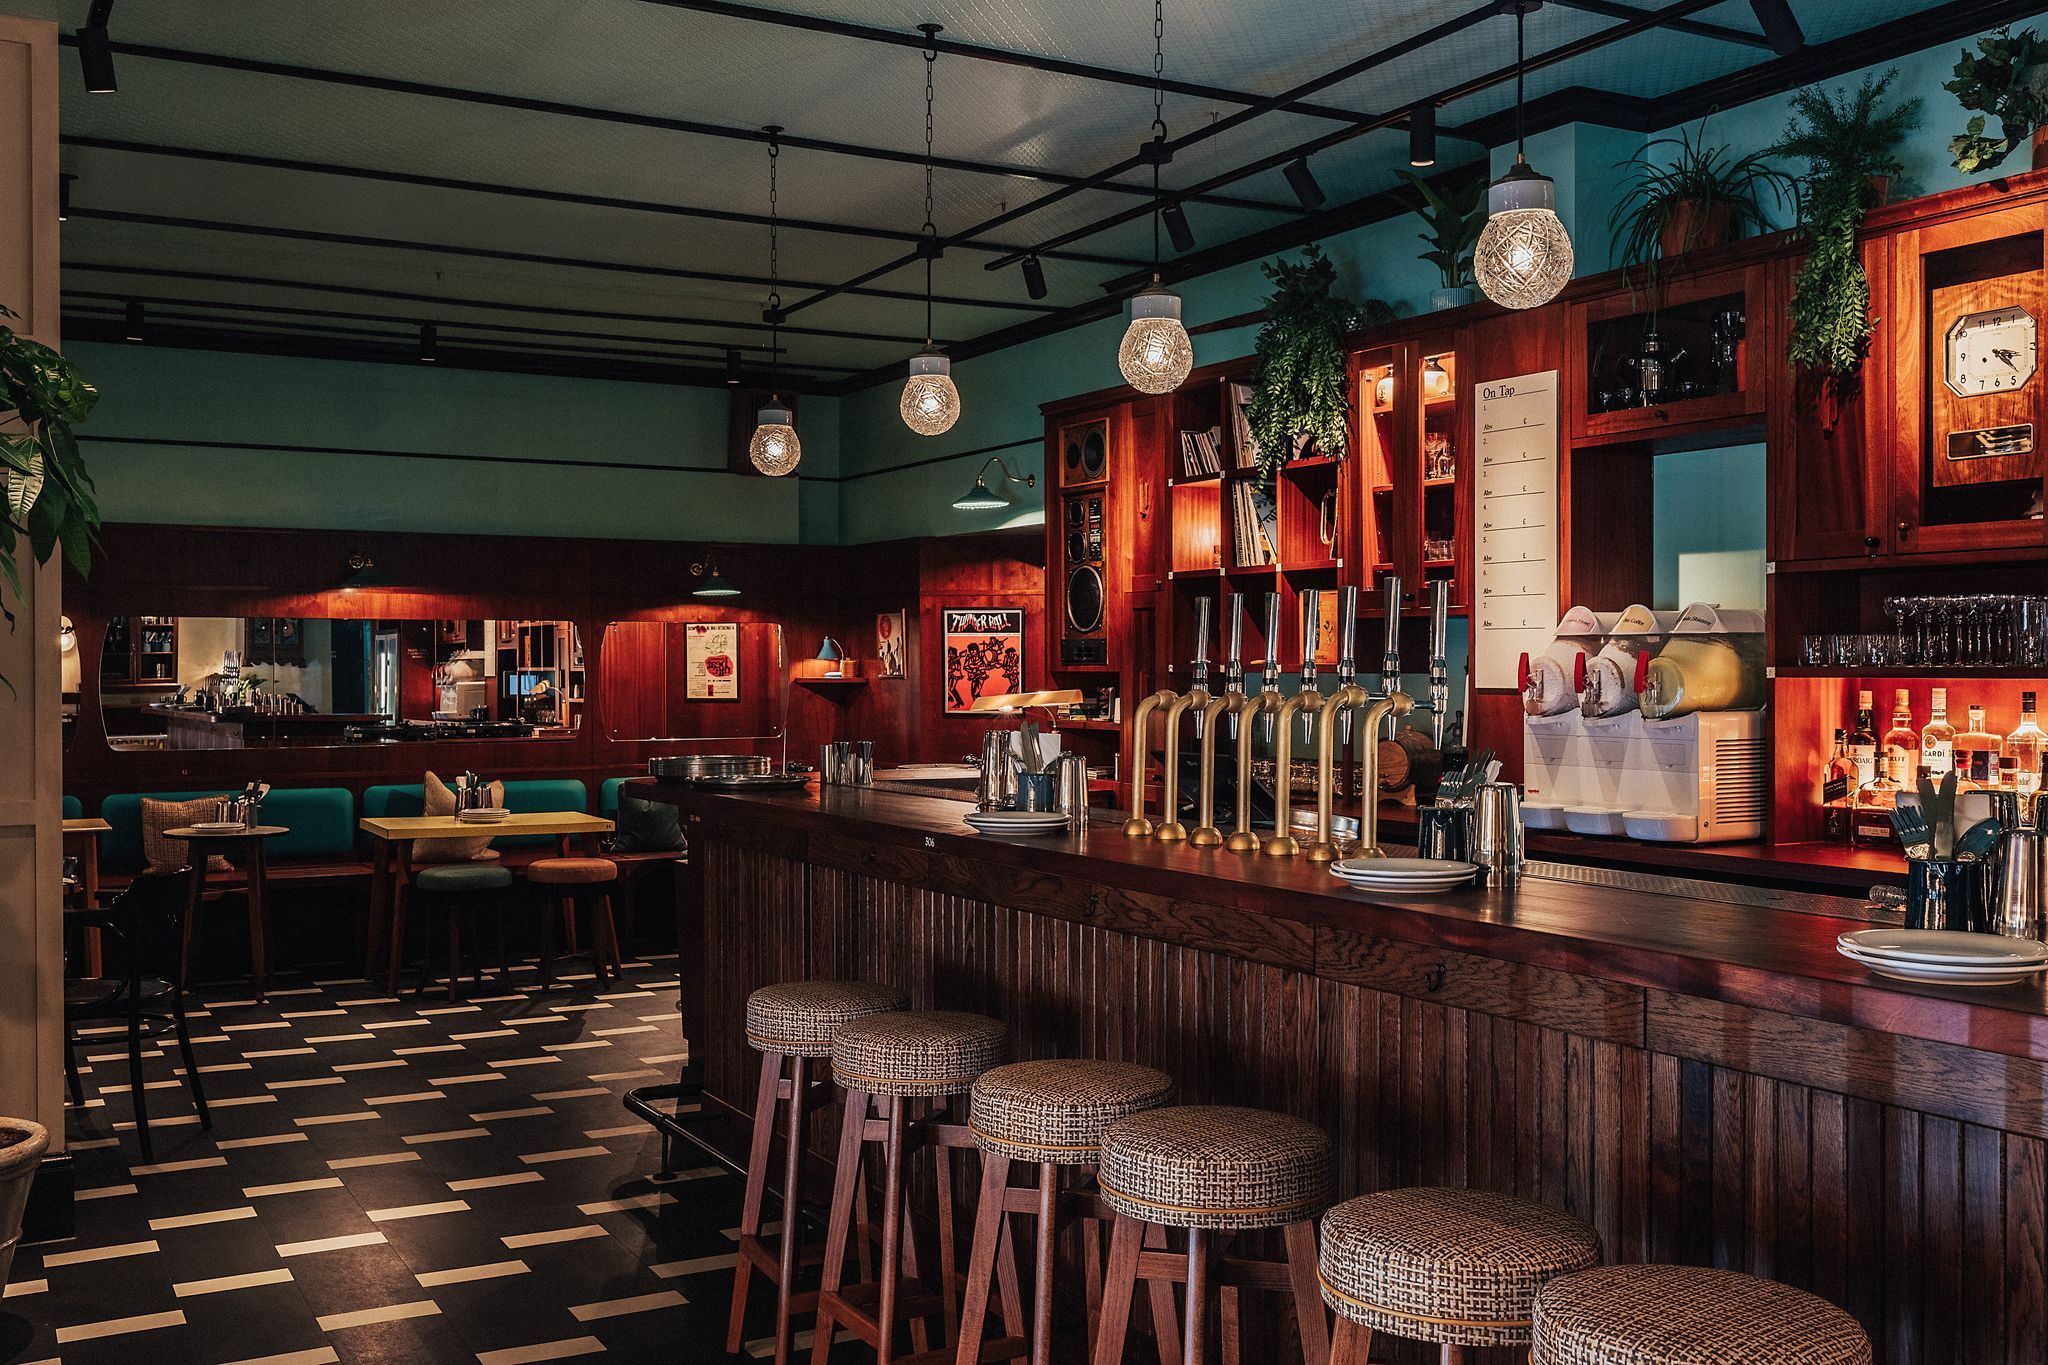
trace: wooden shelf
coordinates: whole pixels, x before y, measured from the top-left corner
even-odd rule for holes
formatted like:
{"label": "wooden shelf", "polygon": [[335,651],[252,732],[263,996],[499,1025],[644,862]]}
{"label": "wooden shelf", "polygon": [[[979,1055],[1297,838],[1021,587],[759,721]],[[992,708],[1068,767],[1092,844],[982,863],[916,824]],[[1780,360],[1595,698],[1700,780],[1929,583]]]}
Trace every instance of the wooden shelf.
{"label": "wooden shelf", "polygon": [[1318,561],[1311,561],[1281,566],[1284,573],[1315,573],[1332,572],[1342,568],[1344,561],[1340,558],[1331,558]]}
{"label": "wooden shelf", "polygon": [[793,680],[801,685],[818,690],[829,691],[864,687],[871,681],[865,677],[822,677],[800,676]]}
{"label": "wooden shelf", "polygon": [[2003,680],[2019,681],[2042,678],[2045,671],[2038,667],[2011,666],[1993,667],[1895,665],[1868,665],[1864,666],[1780,666],[1770,670],[1772,676],[1779,678],[1900,679],[1927,679],[1939,683],[1947,679]]}
{"label": "wooden shelf", "polygon": [[1422,486],[1427,489],[1444,488],[1452,488],[1456,486],[1457,480],[1455,476],[1445,478],[1423,479]]}

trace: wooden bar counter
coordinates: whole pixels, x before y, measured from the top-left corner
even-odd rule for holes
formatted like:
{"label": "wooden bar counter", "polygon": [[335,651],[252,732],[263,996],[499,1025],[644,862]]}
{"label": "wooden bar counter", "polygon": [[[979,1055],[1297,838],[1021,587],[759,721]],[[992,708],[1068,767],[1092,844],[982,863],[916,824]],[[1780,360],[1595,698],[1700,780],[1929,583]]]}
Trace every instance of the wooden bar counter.
{"label": "wooden bar counter", "polygon": [[703,942],[684,944],[687,1026],[710,1098],[748,1114],[757,1067],[741,1036],[745,995],[776,980],[861,977],[904,986],[917,1006],[982,1011],[1010,1023],[1016,1056],[1083,1055],[1152,1063],[1179,1078],[1180,1098],[1281,1108],[1322,1124],[1337,1140],[1339,1195],[1412,1184],[1473,1185],[1515,1192],[1569,1209],[1598,1228],[1610,1259],[1680,1261],[1738,1268],[1815,1290],[1858,1315],[1885,1361],[2039,1363],[2048,1357],[2048,1002],[2043,986],[1940,989],[1878,979],[1835,953],[1834,938],[1858,920],[1527,877],[1515,890],[1390,897],[1353,892],[1312,864],[1130,840],[1105,819],[1081,839],[988,838],[961,824],[962,802],[874,789],[727,797],[649,781],[643,793],[681,807],[702,896]]}

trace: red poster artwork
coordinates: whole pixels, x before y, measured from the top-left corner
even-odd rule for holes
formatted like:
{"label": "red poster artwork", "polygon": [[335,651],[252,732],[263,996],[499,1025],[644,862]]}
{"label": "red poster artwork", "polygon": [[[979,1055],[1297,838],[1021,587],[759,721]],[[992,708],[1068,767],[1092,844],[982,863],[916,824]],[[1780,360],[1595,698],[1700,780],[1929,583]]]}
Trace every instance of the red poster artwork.
{"label": "red poster artwork", "polygon": [[967,712],[977,698],[1017,693],[1024,690],[1023,647],[1024,612],[1020,609],[945,609],[943,638],[946,686],[944,710],[949,713]]}

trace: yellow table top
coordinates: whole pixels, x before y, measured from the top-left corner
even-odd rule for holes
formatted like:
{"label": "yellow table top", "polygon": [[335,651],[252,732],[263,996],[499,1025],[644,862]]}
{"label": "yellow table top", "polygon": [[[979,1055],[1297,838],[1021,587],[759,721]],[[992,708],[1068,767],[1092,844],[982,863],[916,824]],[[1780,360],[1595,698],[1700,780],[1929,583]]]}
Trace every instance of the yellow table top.
{"label": "yellow table top", "polygon": [[63,820],[63,833],[67,835],[111,832],[112,827],[106,820],[95,817],[78,817]]}
{"label": "yellow table top", "polygon": [[555,812],[515,813],[497,822],[465,822],[454,816],[432,816],[361,818],[359,828],[373,837],[393,841],[411,841],[456,838],[547,835],[578,835],[611,833],[615,828],[613,821],[581,812]]}

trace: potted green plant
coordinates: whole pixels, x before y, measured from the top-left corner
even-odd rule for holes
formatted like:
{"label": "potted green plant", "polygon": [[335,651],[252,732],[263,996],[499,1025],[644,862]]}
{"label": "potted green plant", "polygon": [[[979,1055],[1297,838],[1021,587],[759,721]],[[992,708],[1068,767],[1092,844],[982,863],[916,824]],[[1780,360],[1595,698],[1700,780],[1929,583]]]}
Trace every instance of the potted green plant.
{"label": "potted green plant", "polygon": [[[66,558],[81,575],[89,571],[99,517],[93,490],[71,427],[87,418],[97,400],[96,390],[58,352],[19,334],[0,320],[0,480],[5,486],[5,515],[0,517],[0,615],[11,628],[16,618],[7,597],[23,598],[23,584],[15,549],[24,536],[37,564],[46,563],[60,545]],[[19,315],[0,304],[0,319],[16,319]]]}
{"label": "potted green plant", "polygon": [[[2031,164],[2037,170],[2048,166],[2048,137],[2044,137],[2044,125],[2048,125],[2048,45],[2030,29],[2014,34],[2008,26],[1984,38],[1975,52],[1964,48],[1945,89],[1955,95],[1964,109],[1978,111],[1968,120],[1964,132],[1951,139],[1949,148],[1955,167],[1969,174],[1994,169],[2024,140],[2033,137]],[[1986,133],[1990,116],[1999,119],[1999,137]]]}
{"label": "potted green plant", "polygon": [[1622,193],[1608,216],[1613,253],[1627,278],[1640,274],[1647,284],[1653,313],[1657,306],[1660,267],[1694,251],[1719,246],[1768,223],[1763,201],[1767,192],[1780,205],[1791,197],[1789,179],[1769,165],[1762,151],[1736,157],[1728,147],[1706,143],[1704,119],[1697,131],[1683,129],[1678,137],[1652,139],[1622,166]]}
{"label": "potted green plant", "polygon": [[1486,178],[1481,174],[1440,185],[1405,169],[1396,173],[1420,192],[1424,205],[1417,211],[1428,229],[1417,237],[1431,248],[1419,257],[1438,268],[1443,284],[1430,295],[1430,309],[1438,311],[1471,303],[1474,298],[1472,259],[1474,249],[1487,221]]}
{"label": "potted green plant", "polygon": [[48,1132],[42,1125],[25,1119],[0,1118],[0,1287],[7,1283],[14,1253],[19,1241],[23,1216],[31,1183],[48,1144]]}
{"label": "potted green plant", "polygon": [[1880,109],[1880,102],[1898,74],[1892,69],[1879,78],[1867,74],[1858,86],[1834,96],[1818,86],[1802,89],[1791,98],[1792,116],[1781,139],[1767,151],[1772,156],[1804,160],[1808,169],[1795,182],[1808,251],[1797,275],[1791,309],[1790,358],[1824,376],[1843,377],[1860,367],[1871,332],[1868,283],[1856,237],[1865,213],[1886,201],[1891,181],[1901,169],[1898,145],[1918,121],[1919,101],[1914,98]]}
{"label": "potted green plant", "polygon": [[1266,318],[1255,343],[1259,379],[1245,412],[1258,447],[1261,478],[1270,478],[1274,470],[1308,447],[1338,457],[1346,451],[1349,408],[1347,393],[1345,337],[1355,306],[1335,293],[1335,268],[1318,246],[1309,245],[1298,262],[1276,260],[1261,267],[1276,289],[1267,301]]}

